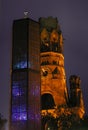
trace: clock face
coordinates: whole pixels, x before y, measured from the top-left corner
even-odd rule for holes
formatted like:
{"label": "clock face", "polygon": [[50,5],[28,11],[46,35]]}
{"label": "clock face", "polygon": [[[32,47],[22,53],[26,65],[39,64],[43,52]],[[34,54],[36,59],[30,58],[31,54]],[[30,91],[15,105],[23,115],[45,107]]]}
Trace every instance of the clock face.
{"label": "clock face", "polygon": [[50,41],[53,42],[57,43],[59,40],[59,35],[57,31],[55,30],[53,30],[50,36]]}

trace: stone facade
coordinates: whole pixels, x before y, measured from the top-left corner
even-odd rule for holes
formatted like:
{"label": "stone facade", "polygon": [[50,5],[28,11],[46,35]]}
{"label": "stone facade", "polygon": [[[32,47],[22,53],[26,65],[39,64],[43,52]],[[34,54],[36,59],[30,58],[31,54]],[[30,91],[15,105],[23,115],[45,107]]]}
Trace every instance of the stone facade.
{"label": "stone facade", "polygon": [[64,65],[64,61],[63,48],[63,39],[61,31],[58,25],[57,19],[55,18],[50,17],[46,19],[42,18],[40,20],[41,38],[41,55],[40,53],[41,59],[41,96],[42,96],[50,94],[51,96],[50,100],[48,96],[47,96],[48,101],[49,100],[48,104],[47,102],[47,100],[43,101],[43,106],[45,102],[46,105],[47,104],[46,108],[50,102],[51,99],[52,97],[54,101],[54,105],[56,105],[52,107],[54,107],[62,104],[66,104],[66,99],[68,98],[67,96],[66,79]]}
{"label": "stone facade", "polygon": [[[84,107],[82,93],[80,85],[80,78],[77,76],[71,76],[69,82],[70,80],[70,90],[69,94],[67,90],[66,77],[64,64],[63,45],[63,36],[59,26],[57,18],[47,17],[49,18],[41,18],[39,19],[40,25],[40,35],[41,41],[40,50],[41,74],[41,94],[42,108],[42,112],[44,112],[46,110],[51,111],[52,114],[53,109],[61,105],[67,105],[74,113],[78,114],[80,118],[82,118],[84,114]],[[70,99],[69,97],[70,94]]]}

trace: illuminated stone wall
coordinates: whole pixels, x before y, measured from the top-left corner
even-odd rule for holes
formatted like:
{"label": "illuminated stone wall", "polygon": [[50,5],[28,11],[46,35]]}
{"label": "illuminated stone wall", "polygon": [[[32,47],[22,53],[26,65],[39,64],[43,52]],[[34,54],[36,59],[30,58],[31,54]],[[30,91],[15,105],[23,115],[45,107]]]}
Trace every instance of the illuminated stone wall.
{"label": "illuminated stone wall", "polygon": [[[66,100],[68,100],[67,90],[66,85],[66,78],[64,64],[63,46],[63,37],[60,28],[58,24],[57,18],[47,17],[49,18],[40,18],[40,22],[41,38],[41,47],[40,45],[41,51],[41,55],[40,53],[41,59],[41,96],[43,96],[47,94],[49,94],[51,95],[55,105],[52,107],[50,104],[50,109],[63,104],[66,104]],[[49,100],[47,95],[47,99],[43,100],[47,106],[47,108],[50,103],[49,104]],[[47,109],[46,106],[45,109]]]}
{"label": "illuminated stone wall", "polygon": [[69,104],[75,114],[76,113],[80,118],[84,118],[83,117],[85,113],[84,104],[82,92],[81,87],[81,82],[80,77],[75,75],[71,75],[69,79],[70,87],[70,103]]}
{"label": "illuminated stone wall", "polygon": [[[50,108],[52,113],[54,108],[59,106],[62,105],[67,105],[69,109],[71,108],[73,112],[77,114],[81,118],[82,118],[85,112],[84,108],[84,104],[81,87],[80,86],[80,79],[78,76],[74,76],[76,75],[70,77],[70,89],[69,93],[67,92],[66,77],[64,64],[63,45],[63,36],[59,26],[57,18],[47,17],[49,18],[41,18],[39,19],[40,25],[40,33],[41,41],[40,50],[41,68],[41,95],[42,107],[42,111],[43,113],[45,109],[47,114],[47,109],[50,113]],[[70,94],[70,98],[69,100],[69,96]]]}
{"label": "illuminated stone wall", "polygon": [[[60,54],[52,52],[48,52],[44,53],[41,53],[41,63],[44,59],[45,54],[48,55],[50,55],[46,57],[45,60],[46,61],[48,57],[48,61],[52,63],[46,65],[42,65],[41,67],[41,95],[46,94],[44,93],[49,93],[53,96],[54,100],[56,106],[63,104],[66,104],[66,98],[67,94],[66,85],[66,81],[65,72],[63,64],[64,57]],[[61,64],[62,61],[62,66]]]}

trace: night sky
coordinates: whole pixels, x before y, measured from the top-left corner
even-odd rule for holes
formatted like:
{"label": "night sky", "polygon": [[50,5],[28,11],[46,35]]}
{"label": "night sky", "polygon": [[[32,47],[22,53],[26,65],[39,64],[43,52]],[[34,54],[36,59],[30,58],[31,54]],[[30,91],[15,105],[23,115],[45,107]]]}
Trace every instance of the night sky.
{"label": "night sky", "polygon": [[2,113],[4,117],[8,119],[9,111],[10,87],[10,72],[11,56],[12,36],[12,23],[14,19],[19,19],[24,17],[24,11],[28,11],[29,12],[28,17],[32,18],[34,20],[38,21],[38,18],[42,17],[46,17],[50,16],[57,17],[64,37],[64,50],[65,62],[65,66],[67,81],[68,83],[69,77],[70,75],[75,74],[81,77],[81,86],[83,93],[84,102],[87,116],[88,114],[88,87],[88,81],[87,77],[88,73],[88,0],[0,0],[0,113]]}

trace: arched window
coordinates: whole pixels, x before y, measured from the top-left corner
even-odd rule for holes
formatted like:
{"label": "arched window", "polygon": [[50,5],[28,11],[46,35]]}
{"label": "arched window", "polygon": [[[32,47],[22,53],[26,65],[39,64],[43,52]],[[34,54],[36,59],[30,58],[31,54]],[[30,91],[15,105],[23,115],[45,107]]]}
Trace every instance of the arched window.
{"label": "arched window", "polygon": [[44,109],[53,109],[55,106],[54,100],[52,95],[47,93],[48,94],[43,94],[41,98],[42,111]]}

